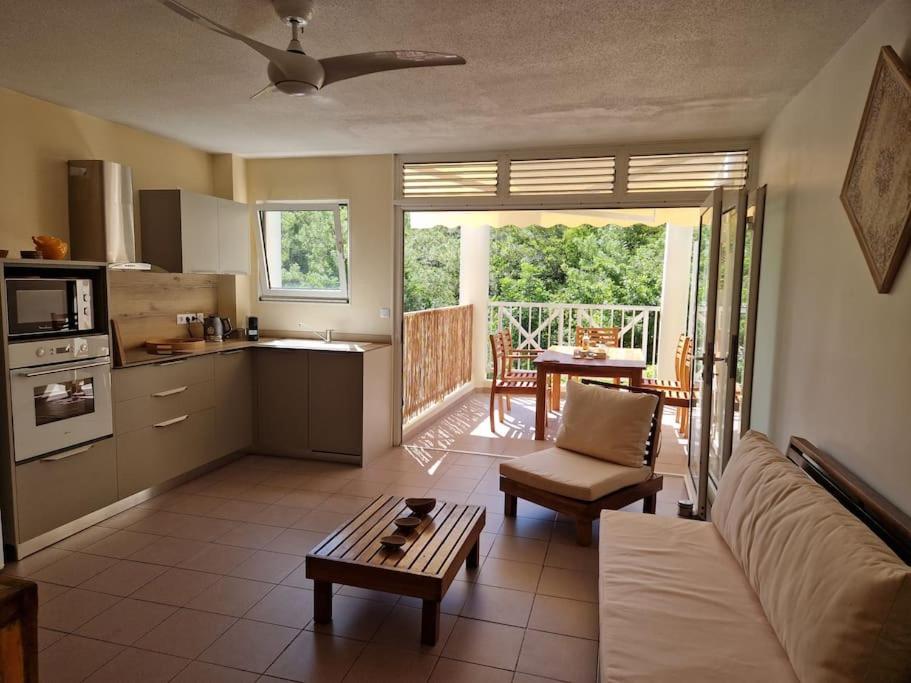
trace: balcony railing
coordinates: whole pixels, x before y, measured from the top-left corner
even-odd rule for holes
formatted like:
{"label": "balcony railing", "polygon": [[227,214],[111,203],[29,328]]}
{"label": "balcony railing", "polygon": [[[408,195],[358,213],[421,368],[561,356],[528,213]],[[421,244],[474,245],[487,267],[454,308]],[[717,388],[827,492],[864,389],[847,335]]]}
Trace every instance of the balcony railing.
{"label": "balcony railing", "polygon": [[472,327],[473,305],[464,305],[405,313],[403,319],[404,356],[403,361],[403,420],[406,422],[440,402],[449,394],[472,380]]}
{"label": "balcony railing", "polygon": [[641,348],[648,365],[657,364],[660,306],[634,306],[606,304],[539,303],[521,302],[490,302],[488,306],[488,324],[491,332],[503,329],[511,332],[515,349],[542,350],[554,345],[574,345],[576,326],[593,327],[617,327],[619,331],[619,346],[626,348]]}

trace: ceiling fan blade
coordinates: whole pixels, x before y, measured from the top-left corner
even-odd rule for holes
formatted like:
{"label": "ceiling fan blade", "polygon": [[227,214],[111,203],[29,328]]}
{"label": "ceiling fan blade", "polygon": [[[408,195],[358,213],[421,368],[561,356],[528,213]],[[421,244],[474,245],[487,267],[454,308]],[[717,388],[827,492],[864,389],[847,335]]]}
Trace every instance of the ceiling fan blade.
{"label": "ceiling fan blade", "polygon": [[270,83],[252,95],[249,99],[254,100],[258,98],[263,95],[273,92],[276,88],[274,84]]}
{"label": "ceiling fan blade", "polygon": [[207,29],[244,43],[265,57],[284,73],[291,73],[301,59],[305,60],[312,59],[302,55],[290,52],[262,43],[222,25],[175,0],[156,0],[161,4],[187,19]]}
{"label": "ceiling fan blade", "polygon": [[409,68],[466,64],[466,60],[458,55],[433,52],[405,50],[362,53],[319,59],[325,71],[324,86],[338,81],[379,72]]}

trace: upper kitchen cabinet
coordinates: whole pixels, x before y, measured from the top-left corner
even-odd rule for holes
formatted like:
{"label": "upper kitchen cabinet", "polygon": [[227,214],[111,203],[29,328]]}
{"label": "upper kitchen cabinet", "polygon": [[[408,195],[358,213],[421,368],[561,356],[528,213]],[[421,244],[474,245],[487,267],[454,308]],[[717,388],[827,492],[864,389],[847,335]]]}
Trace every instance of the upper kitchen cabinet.
{"label": "upper kitchen cabinet", "polygon": [[250,240],[248,234],[248,213],[246,205],[228,200],[181,190],[141,190],[140,195],[142,259],[169,272],[247,274],[250,268]]}

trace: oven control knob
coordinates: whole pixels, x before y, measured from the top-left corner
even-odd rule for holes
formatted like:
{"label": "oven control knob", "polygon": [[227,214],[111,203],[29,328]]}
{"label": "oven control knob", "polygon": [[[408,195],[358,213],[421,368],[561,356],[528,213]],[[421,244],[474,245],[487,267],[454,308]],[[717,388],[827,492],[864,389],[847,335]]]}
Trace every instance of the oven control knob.
{"label": "oven control knob", "polygon": [[89,298],[88,294],[83,294],[82,297],[83,302],[88,302]]}
{"label": "oven control knob", "polygon": [[86,343],[82,343],[79,347],[79,351],[80,353],[84,353],[88,351],[88,347]]}
{"label": "oven control knob", "polygon": [[40,347],[36,349],[36,356],[41,357],[42,357],[46,354],[46,350],[44,347]]}

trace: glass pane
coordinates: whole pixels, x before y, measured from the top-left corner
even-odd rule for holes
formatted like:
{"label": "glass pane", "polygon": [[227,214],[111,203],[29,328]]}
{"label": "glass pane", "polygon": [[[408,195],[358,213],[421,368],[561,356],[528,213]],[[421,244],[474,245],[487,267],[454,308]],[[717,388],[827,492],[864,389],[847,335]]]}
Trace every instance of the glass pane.
{"label": "glass pane", "polygon": [[737,357],[732,438],[731,436],[732,452],[736,448],[741,436],[743,390],[747,343],[747,327],[749,315],[749,304],[751,277],[752,254],[754,235],[754,225],[752,220],[748,220],[745,233],[743,264],[743,278],[739,300],[740,306]]}
{"label": "glass pane", "polygon": [[34,388],[35,418],[37,427],[58,421],[93,413],[95,409],[93,378],[85,378],[66,382],[48,384]]}
{"label": "glass pane", "polygon": [[709,464],[708,473],[716,487],[721,475],[725,417],[728,395],[728,358],[730,342],[730,329],[732,293],[731,289],[735,280],[736,255],[737,212],[732,210],[721,215],[717,307],[715,331],[715,359],[713,373],[712,406],[712,414],[709,449]]}
{"label": "glass pane", "polygon": [[[275,289],[340,291],[341,287],[335,229],[335,212],[331,210],[306,210],[265,211],[264,241],[268,266],[269,286]],[[348,220],[347,205],[340,207],[343,243],[343,267],[347,268]]]}
{"label": "glass pane", "polygon": [[702,213],[697,237],[698,247],[695,253],[695,263],[696,276],[695,280],[694,305],[690,312],[693,341],[692,378],[691,386],[693,398],[689,434],[689,465],[695,481],[699,479],[699,461],[701,449],[701,425],[702,415],[701,394],[706,336],[706,317],[708,301],[709,274],[713,209],[708,209]]}

